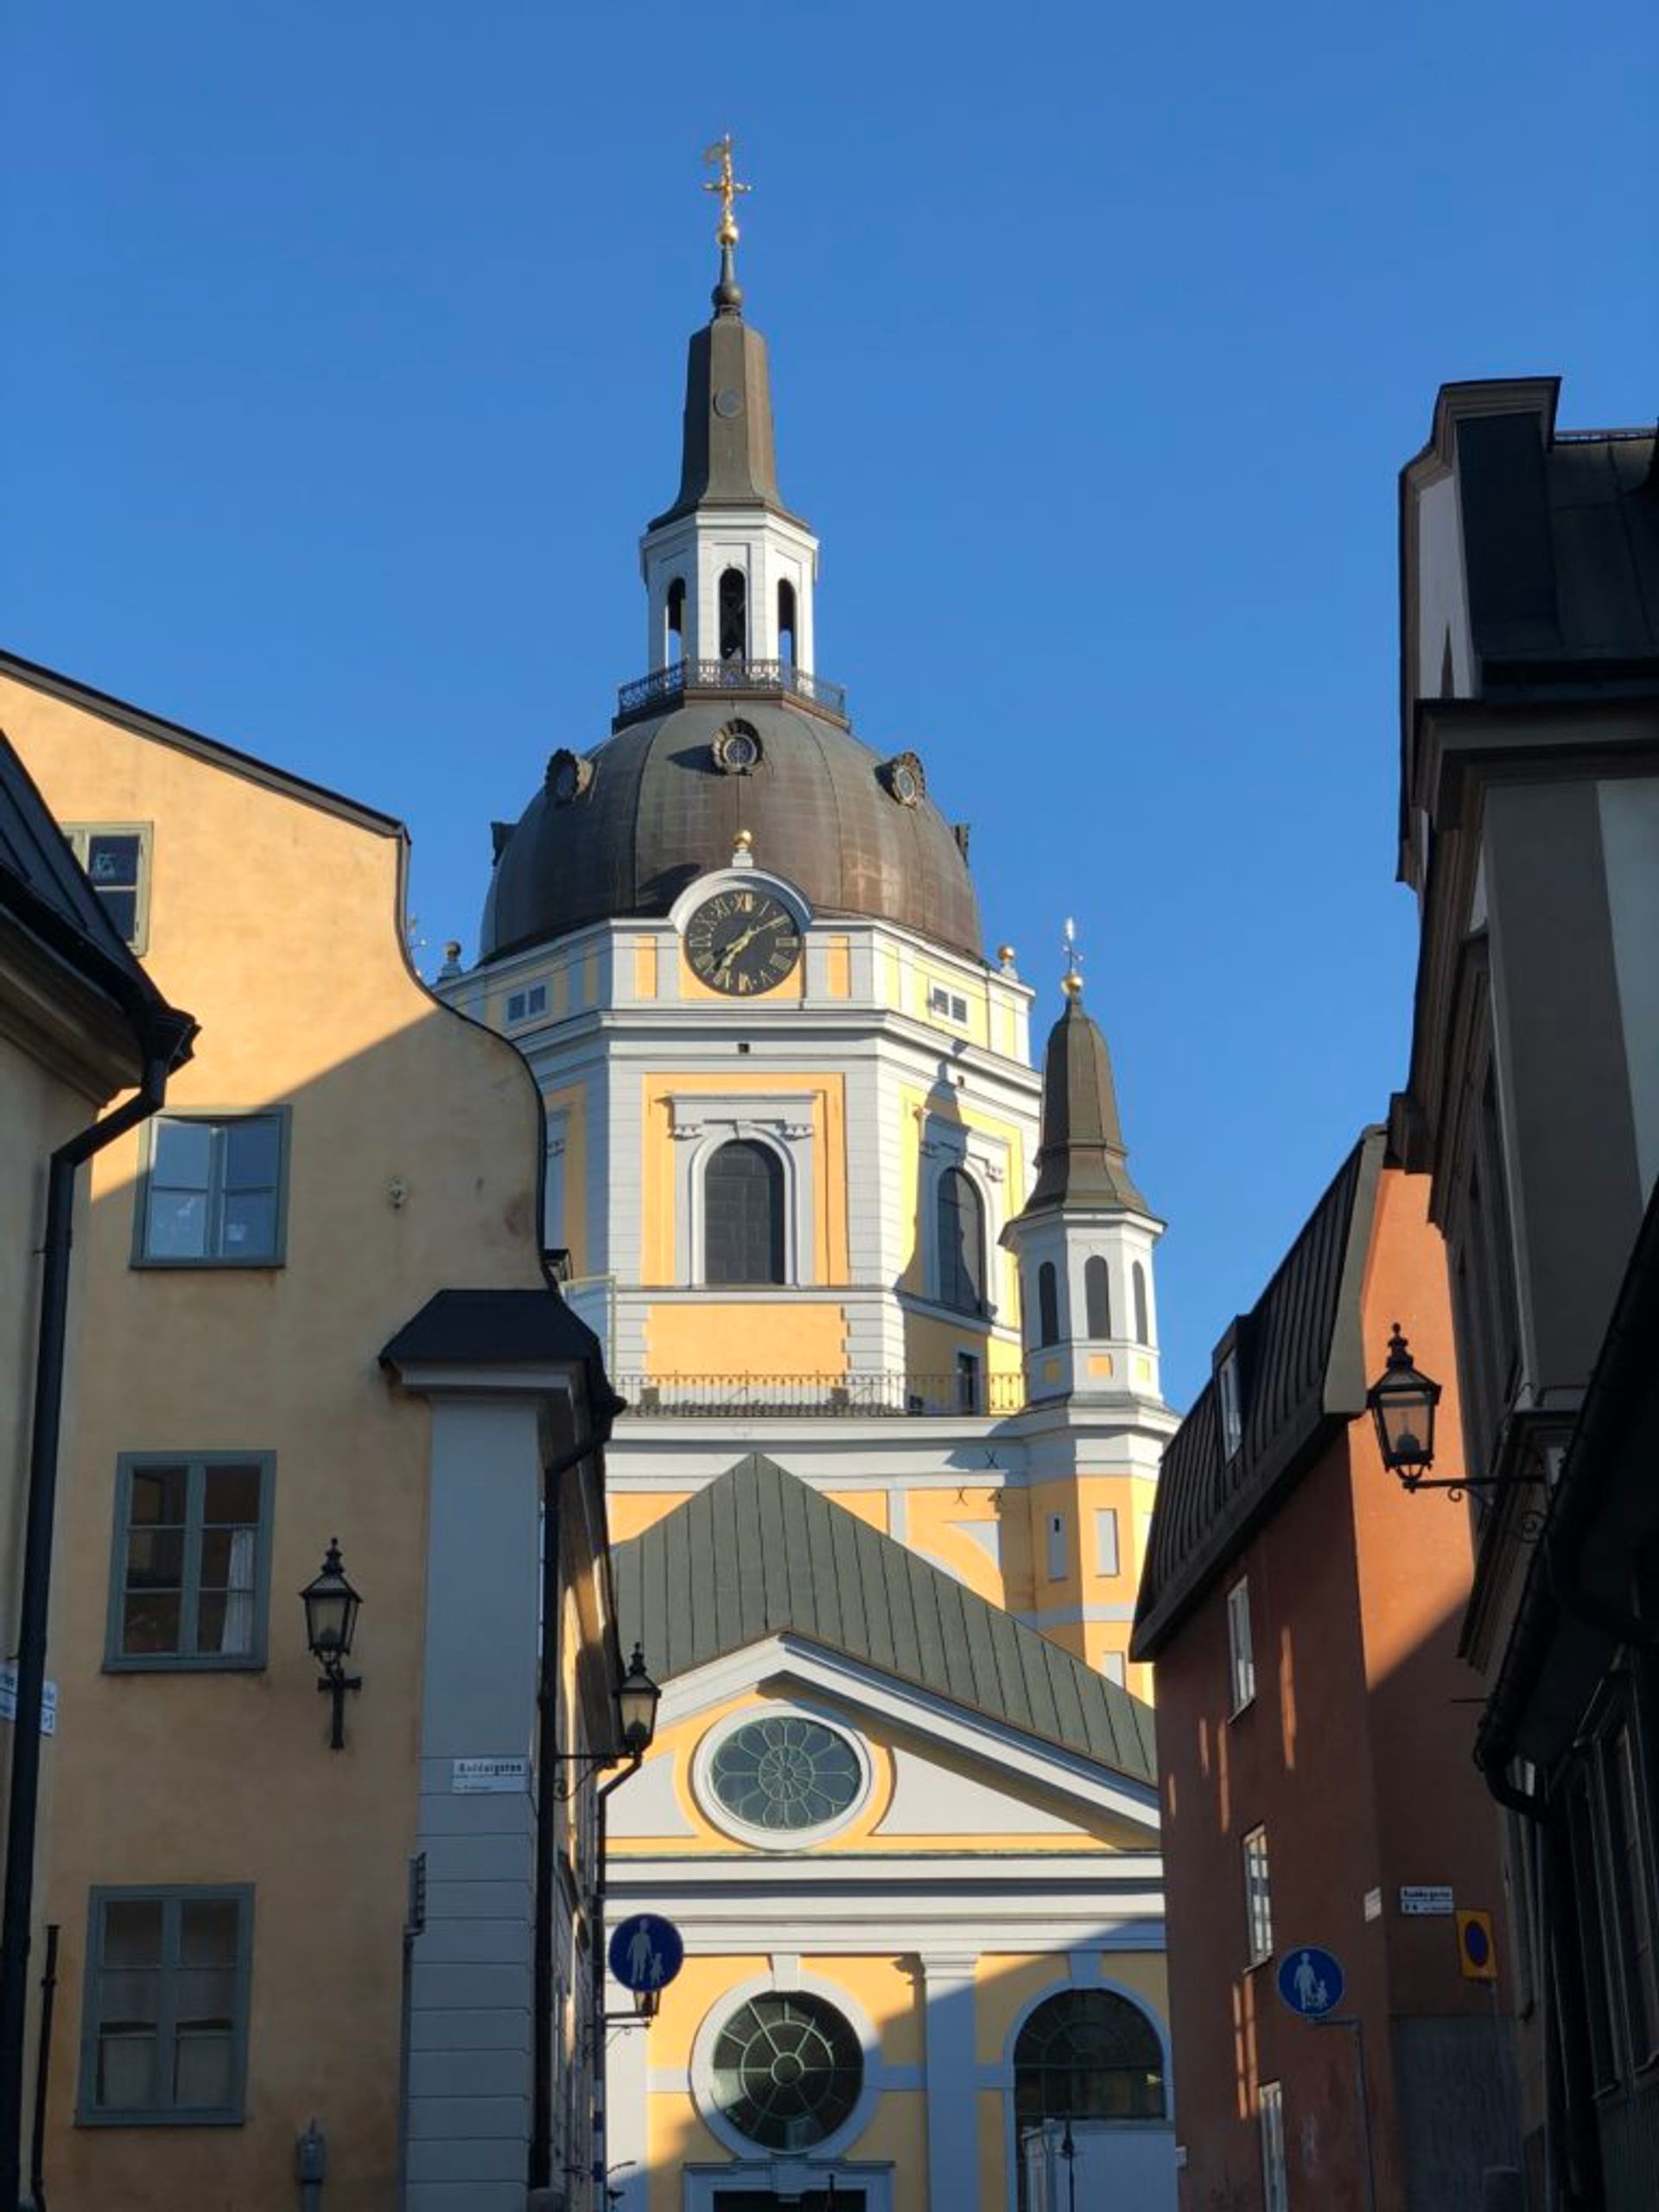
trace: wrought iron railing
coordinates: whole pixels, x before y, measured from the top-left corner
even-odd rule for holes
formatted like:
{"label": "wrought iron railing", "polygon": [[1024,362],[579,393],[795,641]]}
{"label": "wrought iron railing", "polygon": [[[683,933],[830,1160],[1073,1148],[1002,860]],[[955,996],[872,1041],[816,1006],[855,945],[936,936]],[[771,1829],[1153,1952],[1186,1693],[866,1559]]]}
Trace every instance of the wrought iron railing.
{"label": "wrought iron railing", "polygon": [[760,693],[793,696],[846,719],[845,688],[817,677],[787,662],[770,660],[681,659],[620,688],[617,721],[630,720],[689,693]]}
{"label": "wrought iron railing", "polygon": [[957,1371],[943,1373],[726,1375],[624,1373],[613,1378],[632,1413],[640,1415],[712,1418],[734,1415],[868,1418],[914,1416],[993,1416],[1014,1413],[1027,1402],[1023,1379],[1017,1374]]}

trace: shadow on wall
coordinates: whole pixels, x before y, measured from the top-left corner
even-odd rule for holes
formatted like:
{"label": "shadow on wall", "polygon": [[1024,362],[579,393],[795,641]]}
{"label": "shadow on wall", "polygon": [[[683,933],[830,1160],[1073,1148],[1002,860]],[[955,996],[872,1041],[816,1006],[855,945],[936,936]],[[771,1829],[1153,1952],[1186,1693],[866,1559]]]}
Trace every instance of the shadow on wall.
{"label": "shadow on wall", "polygon": [[[803,1959],[790,1986],[755,1998],[741,1960],[727,1978],[697,1975],[678,1998],[671,1986],[639,2052],[619,2058],[618,2041],[641,2037],[632,2026],[611,2031],[613,2190],[622,2212],[768,2212],[785,2204],[811,2212],[1070,2212],[1073,2179],[1077,2205],[1120,2204],[1128,2212],[1176,2212],[1176,2178],[1160,1957],[1090,1948],[1073,1954],[983,1959],[976,1982],[950,1967],[887,1955]],[[858,1998],[877,1979],[908,1997],[873,2019]],[[636,2096],[651,2082],[649,2139],[640,2144],[625,2081]]]}
{"label": "shadow on wall", "polygon": [[[79,1252],[82,1389],[60,1485],[50,1666],[74,1726],[49,1746],[54,1798],[41,1861],[46,1915],[63,1929],[51,2064],[47,2182],[55,2199],[156,2212],[182,2203],[265,2202],[273,2173],[292,2176],[296,2138],[314,2116],[328,2139],[328,2212],[381,2212],[396,2190],[402,1925],[416,1803],[426,1545],[427,1410],[392,1387],[377,1363],[380,1348],[441,1287],[538,1286],[536,1092],[515,1052],[434,1005],[364,1051],[271,1098],[234,1023],[205,1024],[200,1059],[173,1084],[168,1113],[201,1118],[114,1147],[99,1161]],[[250,1890],[245,2094],[238,2126],[77,2126],[91,1891],[179,1885]],[[364,1601],[353,1661],[365,1686],[346,1705],[345,1750],[333,1752],[298,1597],[334,1535]],[[265,1468],[265,1489],[237,1527],[206,1525],[208,1477],[246,1462]]]}

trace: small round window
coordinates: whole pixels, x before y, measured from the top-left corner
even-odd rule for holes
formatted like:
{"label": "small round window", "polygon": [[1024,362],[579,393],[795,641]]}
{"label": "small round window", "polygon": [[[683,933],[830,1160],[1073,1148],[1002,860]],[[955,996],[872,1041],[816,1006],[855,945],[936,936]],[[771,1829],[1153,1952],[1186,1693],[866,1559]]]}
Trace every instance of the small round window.
{"label": "small round window", "polygon": [[775,2150],[798,2151],[816,2145],[842,2127],[855,2110],[862,2086],[863,2062],[859,2038],[849,2023],[829,2002],[808,1993],[761,1994],[734,2012],[719,2032],[712,2056],[714,2098],[721,2113],[732,2127],[753,2142]]}
{"label": "small round window", "polygon": [[779,1714],[748,1722],[725,1737],[715,1748],[708,1767],[709,1783],[720,1806],[736,1820],[756,1830],[786,1834],[817,1828],[842,1818],[857,1803],[864,1787],[864,1773],[850,1741],[819,1721],[800,1714]]}

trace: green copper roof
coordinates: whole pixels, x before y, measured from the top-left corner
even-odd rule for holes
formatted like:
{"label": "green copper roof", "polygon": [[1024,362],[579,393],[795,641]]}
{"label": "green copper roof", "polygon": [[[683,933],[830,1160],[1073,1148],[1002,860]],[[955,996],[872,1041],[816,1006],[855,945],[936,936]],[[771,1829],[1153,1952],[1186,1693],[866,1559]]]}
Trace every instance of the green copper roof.
{"label": "green copper roof", "polygon": [[758,1453],[748,1455],[685,1503],[613,1554],[622,1643],[643,1640],[658,1677],[668,1681],[773,1635],[791,1633],[1021,1731],[1082,1754],[1140,1783],[1155,1783],[1154,1734],[1150,1708],[1052,1642]]}

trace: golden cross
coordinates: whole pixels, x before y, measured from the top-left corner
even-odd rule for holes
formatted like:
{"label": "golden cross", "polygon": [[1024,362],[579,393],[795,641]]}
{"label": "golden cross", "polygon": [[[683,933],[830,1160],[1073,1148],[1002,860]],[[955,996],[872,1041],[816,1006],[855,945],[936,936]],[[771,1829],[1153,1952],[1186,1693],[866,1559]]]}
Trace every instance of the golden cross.
{"label": "golden cross", "polygon": [[703,190],[720,194],[721,200],[721,219],[716,233],[717,242],[723,246],[735,245],[740,234],[734,215],[734,196],[750,192],[750,185],[734,181],[733,170],[732,137],[729,132],[707,148],[703,158],[707,165],[719,165],[721,173],[718,180],[703,183]]}

